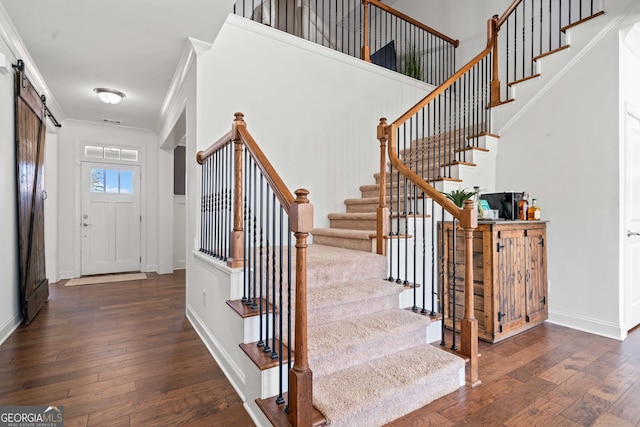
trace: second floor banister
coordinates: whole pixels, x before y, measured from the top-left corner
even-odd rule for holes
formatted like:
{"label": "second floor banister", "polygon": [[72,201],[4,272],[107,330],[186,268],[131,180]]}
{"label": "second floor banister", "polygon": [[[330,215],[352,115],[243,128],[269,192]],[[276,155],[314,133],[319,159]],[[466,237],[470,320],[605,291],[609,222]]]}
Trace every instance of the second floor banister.
{"label": "second floor banister", "polygon": [[[282,413],[286,412],[291,426],[306,426],[312,424],[312,373],[309,367],[307,348],[307,310],[306,259],[307,239],[313,227],[313,208],[307,197],[308,191],[300,189],[293,194],[284,183],[247,128],[242,113],[236,113],[231,130],[209,147],[197,154],[197,161],[202,166],[201,199],[200,251],[224,262],[231,267],[243,268],[243,295],[241,303],[259,314],[259,341],[254,344],[259,350],[252,351],[277,362],[279,373],[278,395],[275,400]],[[292,235],[296,244],[290,244]]]}
{"label": "second floor banister", "polygon": [[377,0],[238,0],[234,7],[234,13],[321,45],[407,75],[437,86],[455,71],[455,49],[458,45],[458,41]]}

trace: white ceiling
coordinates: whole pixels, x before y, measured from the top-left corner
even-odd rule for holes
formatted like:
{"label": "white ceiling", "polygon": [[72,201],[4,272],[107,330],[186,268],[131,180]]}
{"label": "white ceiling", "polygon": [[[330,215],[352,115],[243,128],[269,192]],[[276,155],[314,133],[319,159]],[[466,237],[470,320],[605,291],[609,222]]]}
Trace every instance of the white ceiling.
{"label": "white ceiling", "polygon": [[[232,0],[0,0],[1,4],[44,80],[59,109],[57,120],[72,119],[102,123],[104,119],[121,121],[121,126],[126,126],[158,130],[161,106],[189,37],[211,43],[234,5]],[[102,104],[92,90],[97,87],[113,88],[125,92],[126,96],[118,105]]]}

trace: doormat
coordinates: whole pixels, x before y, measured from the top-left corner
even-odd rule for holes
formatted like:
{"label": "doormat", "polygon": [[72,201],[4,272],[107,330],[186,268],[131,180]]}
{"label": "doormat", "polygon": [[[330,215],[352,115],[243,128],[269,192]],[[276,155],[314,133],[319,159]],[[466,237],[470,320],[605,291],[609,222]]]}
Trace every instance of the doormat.
{"label": "doormat", "polygon": [[86,277],[71,279],[63,286],[74,286],[94,284],[114,282],[118,282],[138,280],[142,280],[147,279],[146,273],[131,273],[127,274],[115,274],[95,276]]}

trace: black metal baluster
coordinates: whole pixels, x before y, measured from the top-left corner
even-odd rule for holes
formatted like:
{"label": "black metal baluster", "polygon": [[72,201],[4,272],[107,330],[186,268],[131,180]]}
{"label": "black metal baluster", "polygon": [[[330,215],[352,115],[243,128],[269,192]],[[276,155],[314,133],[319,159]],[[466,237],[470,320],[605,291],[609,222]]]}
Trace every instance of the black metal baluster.
{"label": "black metal baluster", "polygon": [[[435,215],[435,202],[431,199],[431,308],[430,315],[435,317],[436,313],[436,300],[435,300],[437,291],[436,274],[436,242],[435,238],[437,231]],[[442,319],[442,323],[444,323],[444,319]]]}
{"label": "black metal baluster", "polygon": [[251,308],[255,310],[259,307],[258,302],[258,279],[257,274],[259,274],[258,265],[258,242],[257,238],[258,232],[257,233],[259,207],[258,204],[258,189],[257,166],[251,157],[252,169],[252,179],[253,183],[252,188],[252,204],[254,213],[253,218],[252,235],[253,261],[252,265],[253,269],[253,301]]}
{"label": "black metal baluster", "polygon": [[206,169],[205,168],[206,162],[200,170],[201,173],[200,202],[200,246],[199,251],[202,252],[204,251],[204,238],[205,234],[204,225],[204,205],[205,183],[205,173]]}
{"label": "black metal baluster", "polygon": [[[279,325],[278,329],[279,345],[278,354],[283,355],[283,343],[284,339],[283,334],[283,319],[284,315],[283,298],[283,259],[285,250],[283,248],[284,244],[283,225],[283,213],[284,209],[280,205],[280,215],[279,219],[280,225],[279,229],[280,233],[279,238],[280,245],[279,260],[279,288],[278,307],[276,311],[279,319],[278,324]],[[279,369],[279,392],[276,401],[279,405],[284,403],[283,390],[284,390],[283,381],[283,358],[280,356],[278,365]],[[290,252],[289,247],[286,252]]]}
{"label": "black metal baluster", "polygon": [[456,220],[457,219],[453,218],[452,223],[452,238],[453,242],[452,245],[453,253],[452,260],[453,258],[452,271],[452,299],[451,297],[452,305],[452,343],[451,350],[458,350],[456,343],[456,307],[457,295],[456,270],[457,266],[456,233]]}
{"label": "black metal baluster", "polygon": [[243,259],[245,262],[243,278],[243,296],[241,301],[246,304],[250,301],[250,289],[248,275],[250,274],[251,268],[250,261],[248,255],[248,251],[246,242],[249,242],[249,237],[248,232],[251,214],[248,202],[248,195],[250,191],[249,178],[249,173],[248,156],[244,156],[244,151],[242,152],[243,158],[243,186],[244,191],[243,198],[243,243]]}
{"label": "black metal baluster", "polygon": [[445,298],[447,290],[445,271],[445,256],[444,251],[446,234],[445,233],[445,212],[444,207],[441,207],[440,238],[439,256],[440,260],[440,269],[439,273],[440,281],[440,300],[439,309],[442,318],[441,323],[441,346],[446,346],[445,329],[445,320],[444,316],[445,310]]}
{"label": "black metal baluster", "polygon": [[265,313],[263,306],[264,301],[263,296],[264,288],[263,277],[265,273],[263,267],[263,261],[264,257],[263,252],[264,251],[263,240],[264,212],[264,178],[261,172],[259,178],[260,183],[259,190],[259,210],[260,214],[259,233],[259,257],[258,261],[259,265],[258,271],[259,277],[258,287],[259,293],[258,301],[259,311],[259,323],[260,335],[257,347],[264,347],[265,343],[263,338],[264,334],[264,328],[263,328]]}
{"label": "black metal baluster", "polygon": [[272,256],[272,313],[272,341],[270,358],[275,360],[278,356],[276,349],[276,313],[278,308],[277,304],[276,279],[276,251],[280,245],[280,241],[276,239],[277,234],[276,225],[276,197],[274,192],[272,192],[272,248],[271,252]]}
{"label": "black metal baluster", "polygon": [[[404,193],[402,199],[403,204],[402,209],[405,224],[404,231],[404,264],[403,285],[407,285],[409,283],[407,279],[408,277],[408,236],[409,228],[408,224],[409,206],[409,190],[408,186],[409,184],[408,180],[405,176],[403,179],[403,191]],[[403,127],[404,133],[403,142],[403,146],[404,156],[403,160],[406,159],[407,147],[407,124],[404,124]],[[411,159],[411,153],[409,153],[410,157]]]}
{"label": "black metal baluster", "polygon": [[273,247],[273,242],[270,241],[270,212],[271,206],[269,194],[272,194],[273,190],[267,182],[265,200],[266,198],[265,217],[264,221],[265,225],[265,269],[264,273],[265,279],[264,293],[265,307],[265,336],[263,352],[268,354],[271,350],[269,343],[270,332],[269,321],[269,313],[272,313],[274,306],[269,311],[270,297],[270,288],[272,284],[269,273],[273,270],[273,265],[270,264],[271,258],[271,254]]}
{"label": "black metal baluster", "polygon": [[[287,275],[287,324],[287,373],[292,369],[292,348],[293,346],[291,333],[292,329],[292,312],[291,308],[292,306],[291,302],[292,290],[292,255],[291,232],[287,232],[288,240],[287,245],[288,249],[287,254],[288,258],[287,267],[288,268]],[[289,217],[287,217],[287,230],[291,230],[291,222]],[[284,412],[289,413],[288,403]],[[282,382],[283,377],[281,374],[280,378]]]}
{"label": "black metal baluster", "polygon": [[214,155],[214,182],[211,203],[212,201],[211,210],[212,214],[210,219],[213,232],[211,250],[214,257],[219,258],[218,244],[219,234],[220,234],[218,216],[219,191],[222,171],[220,165],[220,153],[218,150]]}

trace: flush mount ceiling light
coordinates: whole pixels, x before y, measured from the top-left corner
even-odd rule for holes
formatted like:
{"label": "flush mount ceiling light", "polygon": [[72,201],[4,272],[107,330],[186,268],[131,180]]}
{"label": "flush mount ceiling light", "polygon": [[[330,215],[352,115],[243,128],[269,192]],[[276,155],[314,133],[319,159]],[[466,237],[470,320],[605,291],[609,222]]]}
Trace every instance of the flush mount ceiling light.
{"label": "flush mount ceiling light", "polygon": [[126,96],[125,94],[117,90],[106,88],[95,88],[94,90],[97,94],[100,100],[108,104],[116,104],[120,102],[122,98]]}

